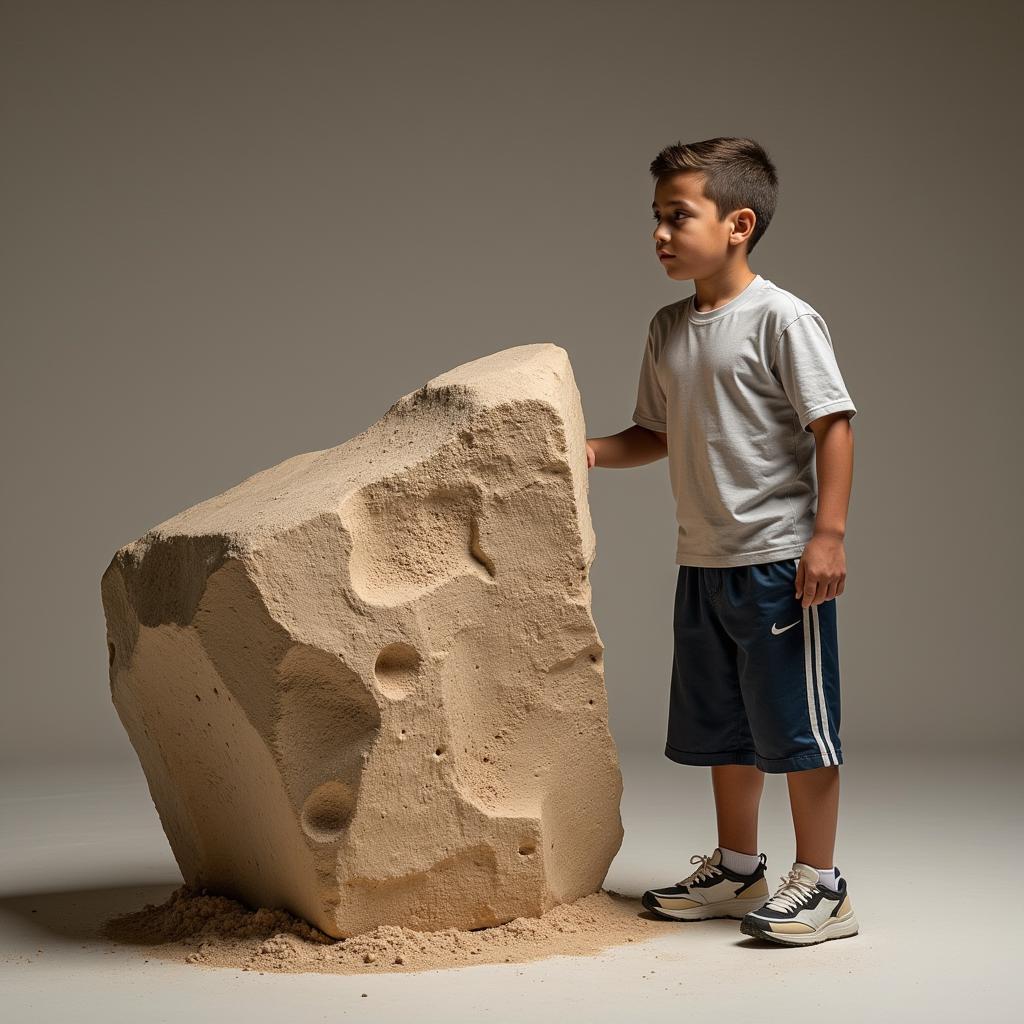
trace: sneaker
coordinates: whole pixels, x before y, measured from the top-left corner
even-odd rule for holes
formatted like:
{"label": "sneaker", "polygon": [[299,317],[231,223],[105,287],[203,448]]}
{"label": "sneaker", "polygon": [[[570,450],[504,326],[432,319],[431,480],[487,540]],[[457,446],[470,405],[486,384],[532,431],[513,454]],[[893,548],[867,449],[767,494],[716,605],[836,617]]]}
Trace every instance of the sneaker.
{"label": "sneaker", "polygon": [[721,864],[721,850],[717,847],[710,857],[698,854],[691,858],[690,863],[699,863],[699,867],[687,877],[673,886],[645,891],[642,898],[642,905],[657,916],[674,920],[689,921],[716,918],[742,918],[747,913],[763,905],[770,894],[765,877],[766,857],[761,853],[759,867],[752,874],[742,874],[732,871]]}
{"label": "sneaker", "polygon": [[781,879],[783,883],[772,897],[760,908],[749,913],[743,918],[740,930],[744,934],[760,939],[788,945],[806,945],[857,934],[860,929],[848,895],[846,878],[839,877],[839,889],[835,892],[819,883],[818,870],[808,865],[795,862],[788,875]]}

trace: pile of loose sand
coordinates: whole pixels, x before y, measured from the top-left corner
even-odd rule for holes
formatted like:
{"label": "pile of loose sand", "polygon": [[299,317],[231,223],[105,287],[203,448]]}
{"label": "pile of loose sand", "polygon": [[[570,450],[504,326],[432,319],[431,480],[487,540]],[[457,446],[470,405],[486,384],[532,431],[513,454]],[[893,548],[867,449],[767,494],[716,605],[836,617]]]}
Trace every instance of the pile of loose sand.
{"label": "pile of loose sand", "polygon": [[518,918],[500,926],[470,931],[450,930],[427,932],[386,925],[346,939],[334,939],[285,911],[262,908],[254,911],[234,900],[181,886],[162,905],[147,904],[142,910],[113,918],[103,928],[103,936],[123,944],[141,945],[167,959],[206,966],[289,973],[313,972],[338,974],[444,969],[484,963],[522,962],[558,955],[589,955],[614,945],[643,941],[659,933],[667,924],[644,914],[639,901],[606,889],[553,909],[539,918]]}

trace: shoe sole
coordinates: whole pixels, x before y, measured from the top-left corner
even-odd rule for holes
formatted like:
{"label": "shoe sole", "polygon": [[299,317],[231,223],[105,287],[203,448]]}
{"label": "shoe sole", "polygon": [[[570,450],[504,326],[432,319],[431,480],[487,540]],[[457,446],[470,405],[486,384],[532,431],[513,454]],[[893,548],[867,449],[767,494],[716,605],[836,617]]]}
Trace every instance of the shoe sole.
{"label": "shoe sole", "polygon": [[741,919],[748,913],[761,908],[767,899],[753,898],[754,899],[724,901],[719,904],[677,910],[673,910],[660,906],[650,892],[645,892],[642,898],[642,905],[652,913],[667,920],[680,921],[697,921],[721,918]]}
{"label": "shoe sole", "polygon": [[784,945],[797,945],[801,946],[815,944],[837,938],[851,937],[859,933],[859,924],[852,912],[841,918],[831,919],[814,932],[802,934],[794,933],[785,934],[772,932],[761,927],[752,921],[743,920],[740,929],[742,933],[751,937]]}

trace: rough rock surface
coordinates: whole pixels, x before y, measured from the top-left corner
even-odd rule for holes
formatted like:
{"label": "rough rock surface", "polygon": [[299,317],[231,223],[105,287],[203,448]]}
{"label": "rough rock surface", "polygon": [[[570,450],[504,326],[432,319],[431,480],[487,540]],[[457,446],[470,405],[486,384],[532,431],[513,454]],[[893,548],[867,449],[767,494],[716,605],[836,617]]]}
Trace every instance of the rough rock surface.
{"label": "rough rock surface", "polygon": [[596,548],[588,509],[585,433],[578,392],[565,350],[547,343],[519,346],[459,366],[399,400],[378,423],[343,445],[294,457],[170,518],[116,553],[102,579],[113,702],[144,767],[151,793],[186,883],[263,907],[285,908],[337,938],[387,924],[425,930],[481,928],[535,915],[598,890],[621,841],[621,777],[608,725],[601,642],[590,612],[589,568]]}

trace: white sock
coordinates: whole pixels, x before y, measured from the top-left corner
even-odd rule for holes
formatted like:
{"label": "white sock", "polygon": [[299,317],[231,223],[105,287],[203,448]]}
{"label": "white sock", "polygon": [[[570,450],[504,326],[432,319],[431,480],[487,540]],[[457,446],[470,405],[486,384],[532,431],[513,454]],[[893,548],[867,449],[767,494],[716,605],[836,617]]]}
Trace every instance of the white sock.
{"label": "white sock", "polygon": [[834,892],[838,890],[839,870],[834,867],[823,870],[818,868],[819,880],[819,884],[829,889]]}
{"label": "white sock", "polygon": [[748,855],[719,846],[722,855],[721,860],[722,865],[732,871],[746,875],[753,873],[760,864],[760,857],[756,854]]}

